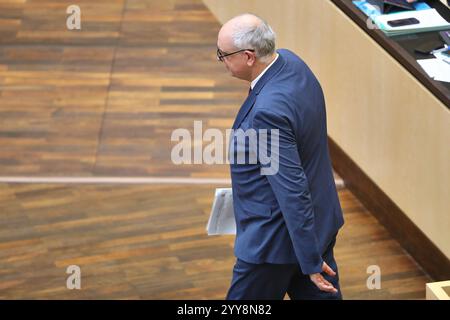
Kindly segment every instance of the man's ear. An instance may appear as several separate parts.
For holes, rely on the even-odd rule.
[[[249,67],[253,66],[256,61],[256,56],[253,52],[249,51],[245,51],[245,53],[247,56],[247,64]]]

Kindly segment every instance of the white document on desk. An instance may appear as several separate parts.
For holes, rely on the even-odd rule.
[[[207,231],[208,235],[219,235],[236,234],[236,225],[233,206],[232,188],[216,188],[215,196],[211,212],[207,226]]]
[[[435,59],[430,59],[416,60],[419,64],[430,77],[437,81],[450,82],[450,63],[448,63],[440,59],[434,58]]]
[[[376,17],[375,21],[379,28],[391,35],[396,35],[401,34],[421,32],[437,30],[444,30],[450,28],[450,24],[440,15],[436,9],[426,9],[428,10],[409,11],[405,11],[398,13],[381,15]],[[392,20],[403,19],[407,18],[416,18],[420,22],[416,24],[398,27],[393,27],[388,24],[388,21]]]

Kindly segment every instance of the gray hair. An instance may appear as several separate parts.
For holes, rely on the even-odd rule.
[[[251,15],[259,20],[257,24],[238,24],[235,28],[232,37],[234,45],[238,50],[245,49],[251,49],[255,50],[256,57],[264,62],[275,52],[276,46],[275,39],[276,41],[276,35],[268,23],[259,17],[252,14],[244,14],[239,16]]]

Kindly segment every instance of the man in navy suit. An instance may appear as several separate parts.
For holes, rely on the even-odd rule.
[[[325,105],[322,89],[315,76],[305,63],[291,51],[285,49],[275,50],[275,34],[266,22],[253,14],[245,14],[236,17],[224,24],[218,35],[217,57],[234,77],[250,82],[249,95],[240,109],[235,120],[230,145],[230,155],[233,201],[237,229],[234,252],[237,258],[233,271],[233,279],[226,299],[283,299],[286,293],[293,299],[341,299],[336,262],[333,253],[337,233],[344,222],[335,184],[328,150]],[[257,139],[266,138],[267,146],[258,145],[258,152],[250,142],[251,134],[244,136],[244,141],[239,143],[238,132],[245,133],[256,132]],[[256,154],[257,161],[235,161],[240,152],[247,159]],[[262,153],[270,151],[271,164],[262,160]]]

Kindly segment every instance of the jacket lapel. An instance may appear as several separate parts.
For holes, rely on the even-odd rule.
[[[279,71],[284,64],[284,59],[279,51],[278,53],[279,55],[277,60],[275,62],[258,81],[254,88],[241,107],[237,115],[234,123],[232,128],[237,129],[243,120],[252,108],[256,100],[257,96],[266,83]]]
[[[245,101],[243,105],[241,107],[237,115],[232,128],[234,129],[238,128],[249,111],[250,111],[254,104],[256,100],[256,95],[254,91],[252,89],[252,91]]]

